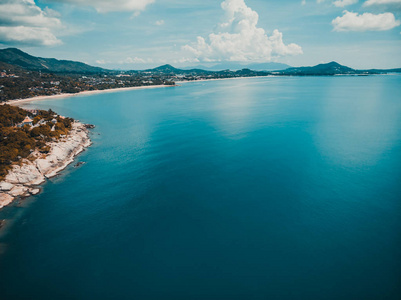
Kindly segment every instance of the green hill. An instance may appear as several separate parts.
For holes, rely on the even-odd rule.
[[[14,48],[9,48],[5,49],[0,49],[0,62],[20,67],[29,70],[42,71],[64,73],[98,73],[107,71],[103,69],[98,67],[94,67],[81,62],[72,61],[66,60],[59,60],[52,58],[47,58],[35,57],[28,54],[18,49]]]
[[[332,62],[325,64],[321,64],[311,67],[301,67],[289,68],[283,71],[280,71],[284,74],[289,75],[327,75],[350,74],[357,74],[358,72],[357,70],[344,66],[336,62]]]

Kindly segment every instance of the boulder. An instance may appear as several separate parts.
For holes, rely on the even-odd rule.
[[[33,181],[35,185],[37,182],[40,179],[44,180],[43,176],[32,162],[26,161],[20,166],[16,164],[6,177],[5,180],[10,183],[15,184],[31,184]]]
[[[10,195],[14,197],[21,196],[25,196],[27,194],[28,188],[27,188],[24,186],[15,186],[9,193]]]
[[[11,203],[12,202],[14,198],[10,195],[5,193],[1,193],[0,191],[0,208],[1,208]]]
[[[14,186],[14,185],[8,182],[2,181],[4,182],[0,182],[0,191],[10,191]]]
[[[36,188],[33,188],[29,189],[30,194],[35,195],[37,195],[40,191],[40,189]]]

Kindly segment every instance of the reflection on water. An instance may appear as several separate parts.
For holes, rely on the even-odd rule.
[[[400,97],[400,90],[397,86],[391,87],[386,89],[386,83],[385,78],[377,78],[377,82],[374,82],[374,88],[362,88],[353,86],[351,81],[346,88],[335,81],[326,90],[325,100],[321,107],[321,113],[319,123],[316,129],[316,142],[322,154],[333,158],[338,164],[350,162],[363,165],[373,165],[377,163],[382,159],[386,152],[391,150],[395,143],[400,142],[397,138],[401,122],[401,102],[397,101],[393,101],[394,97]],[[358,95],[357,99],[349,96],[350,90]]]

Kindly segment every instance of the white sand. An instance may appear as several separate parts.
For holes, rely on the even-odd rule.
[[[17,106],[28,102],[35,101],[54,99],[59,99],[79,96],[84,95],[89,95],[103,93],[109,93],[126,91],[131,90],[148,89],[159,88],[174,87],[174,85],[170,86],[171,85],[154,85],[152,86],[142,86],[134,87],[118,88],[102,90],[85,91],[77,93],[69,94],[67,94],[69,93],[46,96],[38,96],[30,98],[11,100],[8,101],[2,104],[7,104]]]

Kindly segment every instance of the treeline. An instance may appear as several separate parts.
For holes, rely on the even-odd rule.
[[[34,71],[29,71],[16,68],[11,69],[3,69],[7,75],[0,78],[0,102],[17,99],[21,99],[39,96],[53,95],[63,93],[77,93],[83,91],[100,90],[127,87],[131,87],[147,85],[174,85],[174,83],[159,76],[155,76],[151,78],[146,78],[141,75],[133,74],[128,77],[120,77],[114,74],[106,74],[102,73],[94,74],[55,73],[49,73]]]
[[[19,162],[25,158],[30,158],[36,149],[39,153],[46,154],[50,149],[47,143],[68,134],[72,126],[73,119],[61,117],[51,110],[47,111],[42,110],[38,110],[36,117],[31,113],[20,108],[7,105],[0,105],[0,180],[5,177],[14,164]],[[34,126],[26,125],[20,128],[15,126],[23,121],[26,116],[29,116],[33,121]]]

